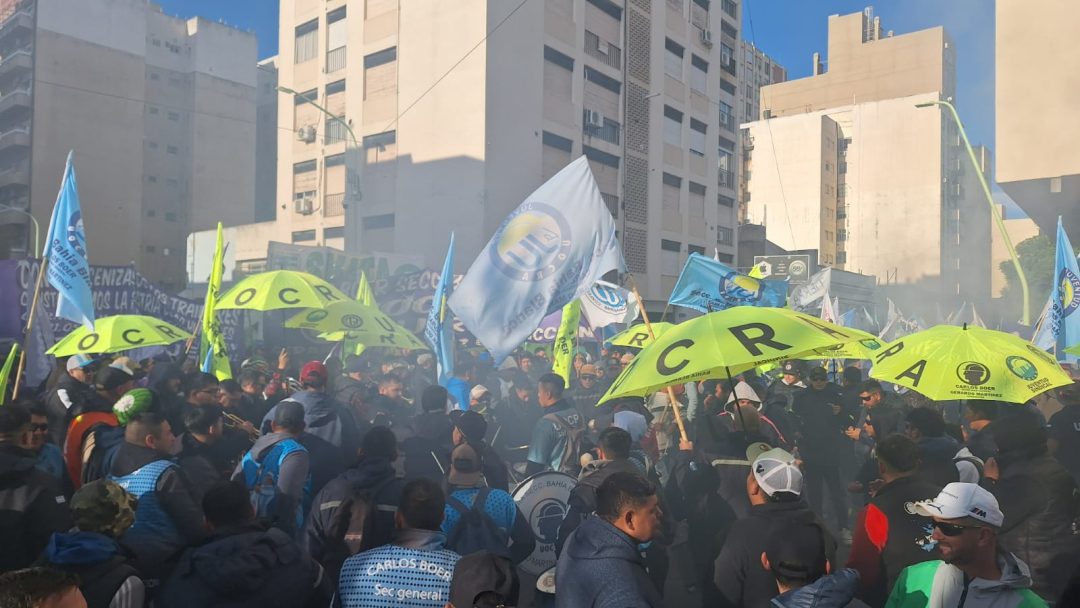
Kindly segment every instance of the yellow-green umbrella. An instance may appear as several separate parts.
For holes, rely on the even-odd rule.
[[[191,334],[173,325],[150,316],[136,315],[118,315],[95,319],[93,331],[84,326],[78,327],[50,348],[46,353],[59,357],[84,354],[113,353],[142,347],[168,345],[190,338]]]
[[[325,339],[338,338],[332,341],[348,340],[361,343],[368,347],[385,347],[411,349],[415,350],[428,348],[417,337],[377,308],[350,300],[328,305],[326,308],[309,310],[295,315],[286,321],[285,327],[323,332]]]
[[[216,310],[237,309],[264,311],[294,308],[323,308],[335,302],[352,300],[334,286],[320,278],[304,272],[285,270],[279,270],[256,274],[245,278],[235,285],[219,298],[216,306]]]
[[[804,360],[839,359],[855,359],[864,360],[871,359],[885,344],[875,338],[871,338],[825,348],[815,349],[793,358]]]
[[[934,400],[977,399],[1022,403],[1052,388],[1069,384],[1072,380],[1049,353],[1014,335],[973,326],[940,325],[901,338],[887,345],[875,355],[871,377],[904,386]]]
[[[612,345],[626,347],[643,348],[652,342],[645,324],[638,324],[623,331],[617,334],[608,340]],[[658,338],[672,328],[676,324],[664,322],[651,323],[655,336]]]
[[[601,402],[624,396],[642,396],[667,386],[713,377],[726,377],[772,362],[787,359],[816,348],[822,348],[873,337],[865,332],[835,325],[789,309],[743,306],[712,313],[678,324],[643,349],[634,360],[617,378]]]

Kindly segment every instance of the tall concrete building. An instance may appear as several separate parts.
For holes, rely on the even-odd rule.
[[[278,111],[279,96],[277,74],[277,56],[261,60],[257,66],[257,90],[255,170],[255,195],[254,222],[275,220],[278,206],[277,195]]]
[[[746,209],[749,198],[748,185],[752,165],[750,155],[752,147],[749,137],[749,130],[740,125],[757,120],[760,116],[761,87],[787,81],[787,70],[749,41],[743,40],[739,43],[741,48],[740,53],[736,113],[740,127],[741,162],[739,172],[738,222],[741,224],[747,222]]]
[[[983,302],[989,295],[989,208],[951,116],[936,107],[916,108],[917,104],[955,97],[955,48],[942,27],[896,36],[884,32],[869,8],[863,13],[829,17],[828,66],[809,77],[764,87],[761,92],[761,119],[748,125],[753,166],[749,187],[749,219],[766,225],[769,239],[787,250],[818,249],[820,264],[877,276],[880,283],[915,286],[922,300]],[[989,154],[980,148],[980,170],[988,171]]]
[[[69,151],[73,149],[90,260],[94,264],[135,265],[141,272],[170,290],[184,287],[185,238],[189,231],[252,220],[254,189],[256,39],[252,34],[200,18],[180,19],[164,14],[159,7],[144,0],[20,0],[0,3],[0,185],[0,204],[30,212],[46,230]],[[33,247],[25,213],[0,213],[0,256],[24,255]]]
[[[279,100],[279,127],[296,132],[290,138],[282,131],[278,147],[278,220],[272,229],[253,225],[249,233],[300,244],[338,246],[354,252],[391,252],[423,255],[430,267],[441,264],[450,230],[456,232],[458,271],[463,271],[510,211],[545,180],[582,154],[589,160],[605,202],[616,219],[627,262],[645,298],[662,306],[689,252],[719,249],[721,258],[733,262],[738,153],[736,115],[740,6],[733,0],[554,0],[520,3],[488,1],[422,2],[411,0],[281,0],[279,83],[299,95]],[[360,204],[346,205],[346,152],[354,133],[359,149]],[[335,117],[331,118],[305,100],[313,100]]]
[[[1066,229],[1075,241],[1080,231],[1080,122],[1077,118],[1077,101],[1080,97],[1080,47],[1076,44],[1075,33],[1080,26],[1080,12],[1076,3],[1065,0],[1031,0],[1023,2],[996,2],[996,78],[996,171],[999,184],[1047,234],[1054,234],[1058,215],[1062,215]]]

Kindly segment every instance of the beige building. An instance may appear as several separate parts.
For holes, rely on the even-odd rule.
[[[741,125],[758,119],[760,115],[761,87],[787,81],[787,70],[750,42],[741,39],[740,48],[738,93],[735,113],[740,127],[741,161],[739,171],[738,223],[746,223],[746,210],[749,197],[748,184],[752,166],[751,157],[752,145],[749,138],[749,130],[741,127]]]
[[[164,14],[159,7],[143,0],[25,0],[0,3],[0,172],[0,204],[30,211],[46,231],[69,150],[73,150],[91,264],[132,265],[167,289],[184,288],[185,238],[189,231],[208,228],[220,220],[229,223],[250,222],[253,216],[255,141],[255,76],[256,42],[254,35],[200,18],[180,19]],[[33,238],[22,213],[0,215],[0,256],[29,255]]]
[[[520,4],[482,0],[423,2],[416,0],[282,0],[280,4],[280,52],[277,63],[279,84],[299,94],[279,99],[277,222],[239,231],[254,238],[375,252],[421,255],[432,268],[442,263],[450,230],[456,232],[458,271],[464,271],[509,212],[545,180],[581,154],[588,157],[600,189],[616,221],[628,264],[646,298],[662,306],[689,252],[720,252],[721,258],[733,262],[738,143],[735,114],[740,7],[734,0],[552,0]],[[346,149],[352,147],[350,128],[363,155],[357,164],[360,204],[346,204]],[[241,266],[258,268],[259,259],[237,259]],[[331,118],[303,99],[313,100],[337,118]],[[264,241],[239,251],[266,250]]]
[[[1001,268],[1001,264],[1012,261],[1000,232],[995,229],[991,234],[991,293],[994,298],[1000,297],[1006,286],[1006,280]],[[1004,205],[998,205],[998,212],[1002,214],[1006,231],[1014,247],[1026,240],[1039,236],[1042,232],[1034,220],[1026,217],[1006,218],[1006,210]]]
[[[1047,234],[1055,233],[1057,215],[1062,215],[1066,230],[1075,240],[1080,232],[1080,122],[1076,114],[1080,95],[1080,48],[1076,41],[1076,33],[1080,27],[1080,6],[1069,0],[1027,0],[1023,2],[1002,1],[996,2],[996,173],[1000,185]]]
[[[261,222],[275,219],[277,211],[277,152],[279,131],[278,124],[278,105],[281,95],[277,88],[277,56],[261,60],[257,66],[256,123],[256,143],[255,160],[256,164],[254,221]]]
[[[880,22],[868,8],[864,13],[829,17],[828,69],[805,78],[764,87],[761,92],[761,119],[748,124],[753,169],[749,183],[748,221],[766,225],[769,240],[788,250],[819,249],[819,264],[879,277],[879,283],[914,285],[923,296],[981,302],[989,295],[989,209],[951,117],[936,108],[915,108],[919,104],[955,96],[955,51],[942,27],[896,36],[882,32]],[[988,153],[980,148],[980,165],[988,171]]]

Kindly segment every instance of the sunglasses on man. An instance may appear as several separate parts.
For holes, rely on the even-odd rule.
[[[967,526],[958,524],[936,521],[933,522],[933,527],[941,531],[943,535],[950,537],[954,537],[958,536],[968,529],[973,529],[981,527],[979,526]]]

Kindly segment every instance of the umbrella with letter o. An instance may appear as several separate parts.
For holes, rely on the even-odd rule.
[[[360,343],[368,347],[386,347],[416,350],[429,348],[417,337],[377,308],[352,300],[330,304],[324,308],[314,309],[298,313],[285,322],[285,327],[323,332],[323,338],[332,341],[347,340]]]
[[[150,316],[138,315],[118,315],[96,319],[93,331],[85,326],[78,327],[50,348],[46,353],[59,357],[71,356],[77,354],[90,354],[113,353],[144,347],[169,345],[190,338],[191,334],[173,325]]]
[[[975,399],[1022,403],[1050,389],[1072,383],[1072,379],[1065,373],[1052,355],[1023,339],[1007,333],[971,326],[939,325],[904,337],[887,344],[875,354],[870,377],[907,387],[933,400]]]
[[[295,308],[324,308],[331,303],[352,300],[333,285],[318,277],[304,272],[285,270],[278,270],[256,274],[245,278],[219,297],[215,310],[237,309],[261,311]]]

